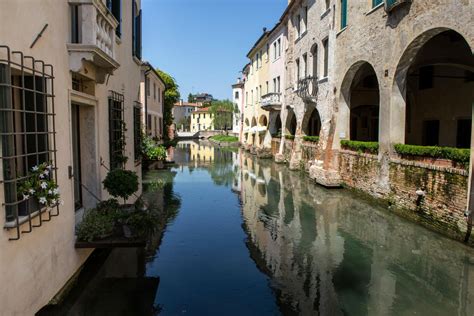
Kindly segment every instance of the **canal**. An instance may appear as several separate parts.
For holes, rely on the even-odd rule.
[[[146,196],[172,208],[163,236],[147,249],[114,249],[95,269],[95,276],[68,302],[67,315],[474,315],[474,250],[393,215],[389,210],[342,189],[329,190],[316,185],[300,172],[291,172],[283,165],[278,165],[269,160],[260,160],[242,151],[226,148],[221,149],[196,142],[180,143],[174,151],[175,164],[169,170],[149,172],[145,177]]]

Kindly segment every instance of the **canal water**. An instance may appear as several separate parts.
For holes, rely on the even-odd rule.
[[[70,304],[67,315],[474,315],[474,251],[460,243],[450,240],[391,214],[389,210],[361,198],[346,190],[336,189],[329,190],[316,185],[301,173],[288,171],[286,167],[267,160],[258,160],[253,156],[235,149],[213,147],[202,143],[188,142],[179,144],[172,154],[176,163],[169,170],[149,172],[145,177],[146,196],[173,208],[162,238],[146,251],[134,249],[116,249],[110,253],[95,277]],[[166,189],[160,193],[155,189],[164,183]]]

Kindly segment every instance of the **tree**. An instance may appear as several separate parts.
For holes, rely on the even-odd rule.
[[[237,107],[230,100],[226,99],[227,100],[219,100],[211,102],[209,108],[210,112],[213,116],[213,124],[215,130],[228,130],[232,128],[233,122],[233,114],[239,112]]]
[[[190,93],[188,95],[188,102],[190,103],[194,103],[195,101],[195,100],[194,96]]]
[[[179,86],[176,81],[172,76],[165,72],[158,69],[157,70],[158,73],[163,80],[166,88],[164,96],[164,111],[163,115],[164,139],[165,141],[169,140],[168,130],[169,126],[173,124],[173,120],[172,111],[174,104],[178,102],[180,98]]]

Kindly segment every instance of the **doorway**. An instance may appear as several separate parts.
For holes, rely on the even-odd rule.
[[[81,154],[80,124],[80,106],[76,104],[72,104],[71,118],[72,138],[73,167],[72,167],[74,183],[74,203],[76,211],[80,210],[83,206],[82,193],[82,177]]]

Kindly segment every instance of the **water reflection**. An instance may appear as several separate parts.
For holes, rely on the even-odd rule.
[[[426,230],[375,207],[344,190],[327,190],[315,185],[298,173],[290,172],[284,167],[267,161],[258,161],[253,157],[242,153],[241,194],[245,229],[248,235],[248,247],[254,260],[271,278],[281,310],[284,314],[317,315],[448,315],[472,315],[474,310],[474,257],[471,249]]]

